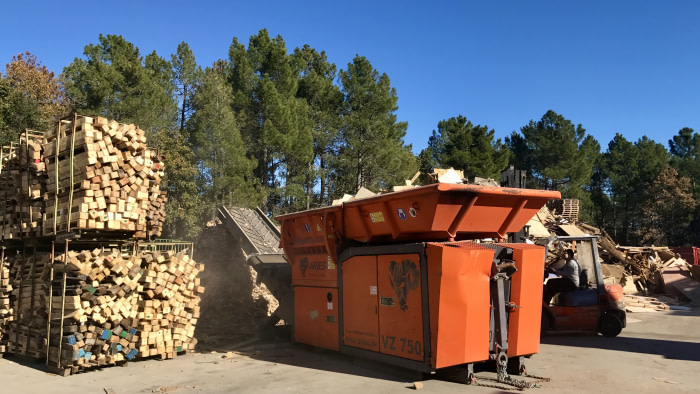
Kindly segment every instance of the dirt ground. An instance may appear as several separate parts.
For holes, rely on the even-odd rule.
[[[398,393],[413,389],[417,376],[389,366],[352,358],[334,352],[317,350],[283,340],[254,342],[220,343],[217,350],[190,354],[165,361],[143,361],[131,363],[125,367],[114,367],[66,377],[60,377],[46,373],[42,364],[34,364],[21,359],[0,359],[0,393],[105,393],[108,388],[114,393],[330,393]],[[543,387],[525,390],[531,393],[639,393],[696,392],[700,386],[700,307],[687,312],[673,312],[637,313],[628,315],[628,326],[617,339],[588,335],[557,335],[544,338],[539,353],[527,361],[529,373],[550,377],[552,381],[543,383]],[[484,387],[470,386],[429,378],[423,380],[420,391],[426,393],[497,393],[502,391]]]

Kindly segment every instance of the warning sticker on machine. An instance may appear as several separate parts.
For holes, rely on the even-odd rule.
[[[385,220],[382,212],[380,211],[378,212],[372,212],[368,215],[370,215],[370,218],[373,223],[384,222]]]
[[[377,295],[377,286],[371,286],[369,287],[370,289],[370,295]]]
[[[383,306],[394,306],[395,304],[395,299],[392,297],[380,297],[380,304]]]

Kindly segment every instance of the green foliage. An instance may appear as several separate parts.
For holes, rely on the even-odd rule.
[[[203,74],[201,67],[197,65],[194,54],[187,43],[183,42],[177,46],[176,54],[171,55],[171,60],[174,86],[180,109],[178,115],[178,122],[181,131],[185,128],[185,124],[194,111],[193,104],[197,86],[200,84]]]
[[[583,187],[589,183],[592,173],[592,165],[600,153],[600,144],[591,136],[586,134],[585,130],[581,125],[575,126],[568,120],[550,109],[538,122],[531,120],[528,125],[521,128],[522,135],[515,132],[510,136],[506,138],[506,143],[514,154],[513,163],[517,169],[525,169],[538,187],[542,189],[561,191],[564,198],[583,198],[586,192]]]
[[[692,193],[695,200],[700,201],[700,161],[700,136],[690,128],[682,128],[669,142],[669,148],[671,155],[670,164],[678,171],[680,175],[686,177],[690,180]],[[693,218],[687,232],[692,235],[686,238],[687,243],[696,245],[700,243],[700,205],[697,205],[693,214]]]
[[[297,97],[305,99],[308,106],[313,138],[313,155],[312,168],[306,172],[306,182],[305,187],[307,195],[311,195],[314,187],[318,186],[319,191],[312,205],[319,206],[329,205],[332,201],[328,194],[328,186],[331,180],[331,171],[330,164],[337,151],[339,140],[339,133],[342,122],[341,114],[343,102],[343,96],[338,86],[333,83],[336,77],[336,64],[329,63],[325,52],[320,53],[306,45],[302,48],[294,50],[294,58],[299,64],[302,70],[297,92]],[[306,208],[310,208],[311,202],[308,198],[309,204]]]
[[[4,78],[0,78],[0,142],[1,146],[9,145],[10,141],[17,141],[19,133],[27,128],[38,129],[45,129],[47,125],[41,114],[38,104],[30,98],[14,90],[8,80]]]
[[[650,184],[647,190],[649,195],[646,203],[641,207],[641,225],[636,234],[642,243],[648,245],[680,245],[690,240],[689,234],[686,230],[689,224],[691,213],[697,205],[692,193],[690,180],[686,177],[679,176],[677,170],[667,165]]]
[[[663,145],[657,143],[644,136],[635,143],[630,142],[618,133],[610,143],[601,163],[601,169],[607,179],[607,186],[613,208],[612,215],[612,229],[613,235],[618,242],[629,244],[639,240],[636,236],[641,228],[640,219],[641,208],[650,197],[647,192],[647,187],[661,173],[668,161],[668,153]]]
[[[7,64],[5,75],[0,74],[0,143],[4,145],[17,140],[17,135],[25,129],[46,130],[50,127],[51,123],[65,114],[67,105],[62,86],[57,77],[37,60],[36,56],[28,52],[13,57],[11,62]]]
[[[136,47],[121,36],[111,35],[99,35],[99,45],[90,44],[85,47],[84,52],[85,59],[77,58],[64,69],[67,91],[75,111],[90,115],[100,115],[126,123],[135,123],[148,132],[170,128],[175,124],[177,107],[173,96],[174,90],[171,64],[161,58],[154,52],[143,58]]]
[[[200,182],[200,188],[206,198],[208,212],[215,212],[216,207],[223,204],[230,206],[247,207],[255,207],[263,201],[264,195],[260,190],[259,184],[253,176],[253,171],[257,164],[255,159],[247,156],[246,147],[243,143],[232,107],[233,97],[232,90],[222,69],[209,68],[206,73],[193,102],[194,113],[188,123],[197,162],[200,170],[197,176]]]
[[[287,52],[283,39],[279,35],[272,40],[265,29],[251,37],[247,50],[235,37],[229,51],[229,81],[235,89],[233,107],[241,126],[240,130],[250,154],[257,159],[258,164],[253,175],[260,180],[268,195],[266,210],[275,213],[302,209],[309,205],[309,197],[305,189],[309,184],[309,173],[313,159],[313,146],[312,123],[309,113],[309,107],[305,100],[297,97],[297,93],[301,70],[300,62]]]
[[[687,127],[682,129],[668,142],[671,156],[671,165],[678,170],[679,174],[689,178],[693,187],[693,192],[696,197],[700,197],[700,184],[697,179],[700,179],[700,136],[692,129]]]
[[[365,57],[356,56],[352,63],[348,64],[348,71],[340,70],[341,87],[345,97],[343,116],[344,123],[340,135],[341,141],[333,165],[334,171],[333,178],[334,182],[332,195],[338,197],[346,193],[354,194],[360,187],[377,190],[385,190],[394,185],[402,184],[404,179],[413,175],[418,167],[418,163],[409,146],[404,145],[403,140],[408,125],[404,122],[397,122],[395,112],[398,108],[396,91],[390,84],[389,77],[385,74],[379,74]]]
[[[194,240],[202,229],[202,220],[205,210],[204,198],[199,193],[196,180],[199,172],[194,163],[194,154],[192,147],[177,129],[167,129],[153,135],[155,136],[148,142],[160,148],[160,152],[164,156],[165,176],[161,184],[161,188],[167,191],[168,202],[165,207],[166,215],[163,232],[163,237],[167,238],[184,239]]]
[[[488,130],[487,126],[474,125],[463,115],[438,122],[438,135],[434,130],[427,147],[422,157],[421,163],[422,169],[427,170],[428,166],[446,168],[450,167],[464,171],[466,178],[472,178],[476,176],[496,179],[500,179],[500,172],[507,166],[510,155],[508,148],[498,139],[494,141],[495,130]]]

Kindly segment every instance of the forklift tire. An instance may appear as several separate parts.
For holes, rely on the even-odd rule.
[[[618,317],[613,314],[609,313],[604,313],[599,320],[598,326],[599,332],[603,335],[607,337],[616,337],[621,331],[623,327],[623,323]]]

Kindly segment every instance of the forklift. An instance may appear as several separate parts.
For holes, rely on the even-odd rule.
[[[570,244],[575,252],[575,256],[580,268],[580,288],[556,294],[548,306],[543,300],[541,333],[545,335],[549,331],[570,331],[599,333],[607,337],[616,337],[626,325],[626,314],[622,288],[619,284],[606,285],[603,280],[597,245],[597,236],[558,236],[544,239],[535,243],[543,245],[549,250],[553,246],[559,248],[564,243]],[[564,262],[558,257],[545,263],[545,278],[547,275],[547,267],[556,266]]]

